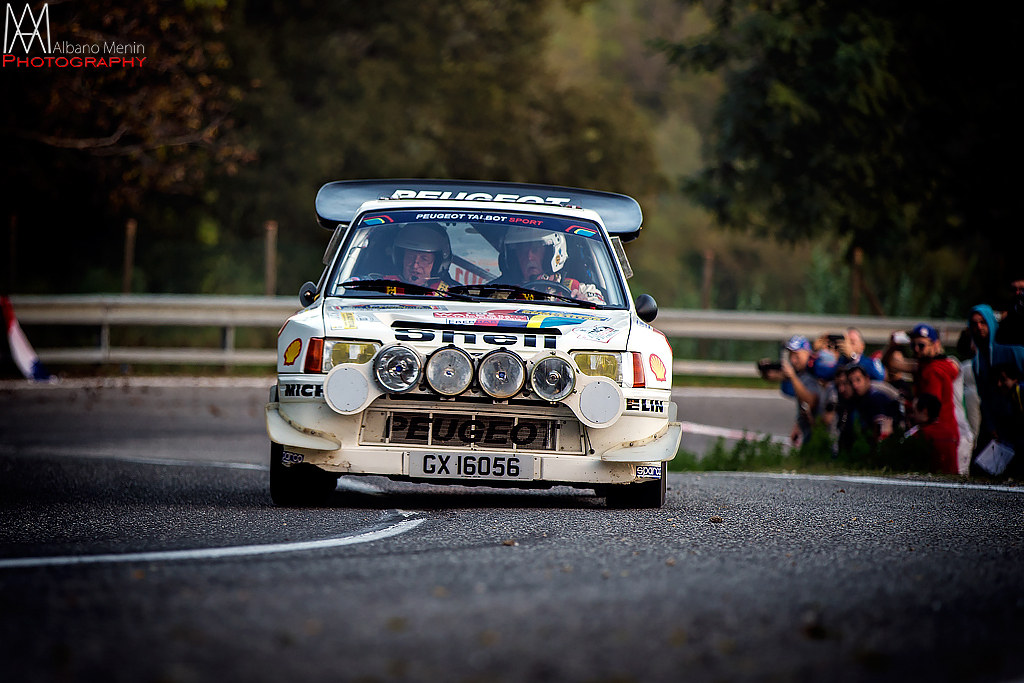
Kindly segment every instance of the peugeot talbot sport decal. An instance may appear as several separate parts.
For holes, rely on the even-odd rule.
[[[579,324],[585,322],[604,322],[610,319],[604,316],[523,309],[510,309],[481,312],[435,312],[433,316],[443,323],[505,327],[545,328]]]

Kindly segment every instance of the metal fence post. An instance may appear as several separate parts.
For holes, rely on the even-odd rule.
[[[235,326],[225,326],[222,330],[222,348],[224,352],[225,360],[224,367],[226,371],[231,367],[233,354],[235,345],[235,334],[236,330]]]
[[[105,320],[101,323],[100,330],[100,338],[99,342],[100,356],[103,362],[108,361],[110,356],[110,323]]]
[[[269,219],[265,224],[266,235],[265,238],[265,296],[273,296],[276,291],[277,249],[278,222]]]

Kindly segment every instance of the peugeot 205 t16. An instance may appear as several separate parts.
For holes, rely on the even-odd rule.
[[[667,463],[677,451],[681,429],[671,397],[672,352],[665,336],[650,326],[658,307],[648,294],[633,300],[625,280],[631,275],[622,244],[640,234],[642,215],[636,200],[624,195],[556,186],[441,180],[361,180],[326,183],[315,198],[319,223],[332,231],[319,282],[305,284],[299,296],[305,308],[289,318],[278,335],[277,383],[265,411],[271,445],[270,492],[277,505],[319,503],[336,487],[338,476],[379,475],[403,481],[524,488],[563,485],[593,489],[613,507],[660,507],[665,500]]]

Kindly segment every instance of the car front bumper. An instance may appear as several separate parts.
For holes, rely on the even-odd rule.
[[[342,415],[332,411],[322,400],[272,401],[266,405],[266,425],[269,439],[284,446],[293,462],[307,462],[327,471],[343,474],[379,475],[405,479],[516,486],[567,484],[622,484],[658,478],[663,463],[674,458],[681,438],[681,424],[675,420],[676,406],[670,403],[665,417],[623,415],[613,425],[602,429],[590,429],[574,420],[571,413],[558,407],[510,410],[508,406],[467,406],[449,402],[413,405],[408,402],[380,401],[358,415]],[[489,462],[515,456],[518,466],[533,476],[516,480],[457,476],[424,478],[412,461],[434,453],[485,459]],[[456,426],[447,427],[446,416],[470,412],[479,423],[478,439],[471,444],[454,437],[445,442],[428,442],[435,428],[455,434]],[[488,443],[489,419],[494,422],[520,420],[524,428],[511,427],[513,439],[517,433],[524,437],[506,448]],[[528,440],[529,424],[556,423],[552,438]],[[394,425],[416,413],[424,415],[425,427],[417,431],[414,425],[397,437]],[[509,428],[493,431],[508,436]]]

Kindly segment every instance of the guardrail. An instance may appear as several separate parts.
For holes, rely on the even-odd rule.
[[[296,297],[215,296],[203,295],[88,295],[46,296],[24,295],[10,297],[21,326],[96,326],[99,330],[99,344],[93,347],[36,349],[41,361],[50,364],[161,364],[275,366],[276,349],[235,349],[235,336],[237,327],[279,328],[287,317],[300,308]],[[842,331],[851,326],[860,329],[869,345],[884,344],[890,333],[925,321],[938,329],[947,345],[955,344],[964,321],[707,310],[665,309],[659,313],[654,325],[672,340],[685,338],[748,341],[781,341],[796,333],[814,337],[826,331]],[[143,348],[111,346],[110,329],[116,326],[196,326],[221,328],[220,348]],[[755,377],[754,363],[694,360],[675,360],[673,374],[731,377]]]

